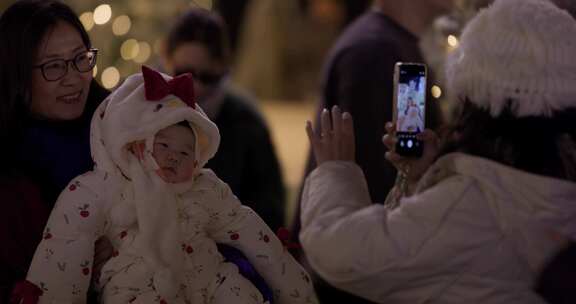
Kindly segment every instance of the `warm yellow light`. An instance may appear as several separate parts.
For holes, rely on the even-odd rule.
[[[457,37],[453,35],[449,35],[447,38],[447,42],[450,47],[454,48],[458,47],[459,43],[459,41]]]
[[[82,14],[81,14],[79,18],[81,22],[86,30],[86,31],[90,31],[93,27],[94,26],[93,13],[91,12],[86,12]]]
[[[112,13],[111,6],[107,4],[100,4],[94,11],[93,18],[95,23],[99,25],[103,25],[109,21],[112,15]]]
[[[121,15],[115,19],[112,26],[112,30],[114,34],[114,35],[119,36],[124,35],[129,32],[129,31],[131,27],[131,21],[129,17],[125,15]]]
[[[150,57],[151,53],[151,47],[149,43],[145,42],[138,42],[139,50],[138,54],[134,59],[135,62],[139,63],[143,63],[147,61]]]
[[[154,43],[153,45],[153,49],[155,54],[160,55],[162,50],[162,45],[163,41],[161,39],[157,39]]]
[[[120,79],[120,75],[118,70],[114,67],[107,67],[102,73],[101,79],[102,81],[102,85],[107,89],[111,89],[115,87],[118,83]]]
[[[125,60],[131,60],[137,57],[139,53],[139,44],[137,40],[133,39],[127,39],[121,46],[121,57]]]
[[[195,7],[200,7],[206,9],[211,10],[213,6],[213,0],[194,0],[190,2],[190,6]]]
[[[93,77],[96,77],[98,72],[98,68],[96,64],[93,69]]]
[[[431,88],[431,93],[433,97],[437,99],[441,97],[442,95],[442,91],[440,87],[436,85],[433,85]]]

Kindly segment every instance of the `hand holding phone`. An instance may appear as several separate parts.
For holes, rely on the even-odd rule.
[[[395,148],[396,153],[403,156],[417,157],[421,157],[423,152],[423,141],[419,139],[417,135],[425,130],[426,91],[427,71],[426,65],[419,63],[407,63],[399,62],[395,64],[394,81],[394,91],[393,114],[394,120],[396,127],[396,134],[397,140]]]
[[[416,184],[422,176],[435,161],[439,152],[439,136],[433,131],[428,128],[416,136],[423,142],[423,152],[422,156],[417,158],[402,156],[395,152],[395,146],[397,145],[396,128],[395,123],[389,122],[385,124],[386,133],[383,137],[383,142],[389,151],[385,153],[385,158],[394,165],[397,170],[405,174],[408,182],[412,184]]]

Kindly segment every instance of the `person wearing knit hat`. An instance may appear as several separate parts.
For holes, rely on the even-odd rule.
[[[36,286],[38,292],[21,296],[30,303],[84,303],[92,274],[92,259],[94,255],[94,241],[101,236],[108,236],[115,248],[113,256],[103,267],[99,278],[93,278],[103,303],[313,303],[314,293],[307,274],[285,249],[280,241],[262,220],[249,208],[242,205],[226,185],[211,170],[202,168],[217,151],[220,137],[217,128],[195,102],[191,73],[172,78],[143,66],[142,73],[131,76],[98,108],[92,120],[91,139],[92,156],[96,164],[94,170],[75,178],[61,195],[46,226],[43,240],[38,247],[27,276],[27,284]],[[218,253],[217,242],[241,250],[274,293],[263,292],[239,273],[239,269]]]
[[[321,133],[315,133],[308,123],[307,131],[319,165],[307,179],[302,200],[302,229],[299,236],[311,266],[325,279],[335,286],[378,303],[547,303],[533,290],[537,277],[549,259],[568,244],[576,241],[576,63],[576,20],[549,0],[496,0],[492,5],[481,11],[465,28],[458,48],[449,56],[447,66],[447,86],[455,111],[446,132],[439,137],[428,129],[421,134],[426,147],[421,158],[403,158],[393,151],[395,143],[394,123],[388,123],[383,143],[392,150],[384,156],[399,170],[399,177],[384,206],[372,203],[361,168],[354,164],[354,139],[352,117],[336,108],[323,113]]]

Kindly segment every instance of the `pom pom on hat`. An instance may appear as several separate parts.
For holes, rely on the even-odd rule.
[[[576,107],[576,21],[565,11],[560,9],[548,0],[496,0],[490,7],[481,11],[466,27],[461,38],[460,46],[449,56],[446,69],[449,94],[456,99],[466,99],[475,104],[490,111],[492,116],[497,116],[509,105],[516,117],[536,116],[552,116],[553,112]]]

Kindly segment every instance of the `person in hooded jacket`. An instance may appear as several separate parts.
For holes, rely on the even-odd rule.
[[[27,284],[37,286],[37,292],[20,295],[22,299],[44,303],[84,303],[90,280],[95,240],[104,235],[110,239],[115,249],[113,256],[103,267],[95,285],[104,303],[312,303],[314,296],[309,276],[284,248],[281,242],[254,211],[241,205],[228,186],[210,170],[202,168],[217,151],[220,137],[216,126],[195,102],[194,87],[191,73],[172,78],[143,66],[142,73],[131,76],[97,109],[92,121],[91,147],[96,169],[75,178],[61,194],[45,228],[43,239],[37,249],[27,276]],[[228,262],[218,250],[216,242],[240,249],[274,292],[269,295],[263,293],[241,274],[235,264]]]
[[[447,64],[447,89],[456,108],[446,133],[439,138],[429,129],[419,135],[426,145],[423,156],[417,159],[402,157],[393,151],[396,139],[394,123],[388,123],[383,141],[392,150],[385,156],[398,168],[399,176],[384,205],[372,204],[364,175],[354,162],[354,138],[352,117],[336,108],[322,113],[321,132],[314,132],[309,123],[307,130],[319,165],[308,178],[303,193],[301,242],[312,267],[331,284],[362,297],[380,303],[547,303],[533,290],[537,277],[550,258],[576,238],[576,68],[575,52],[576,22],[568,13],[546,0],[496,0],[490,7],[481,11],[465,28],[458,48],[449,57]]]

